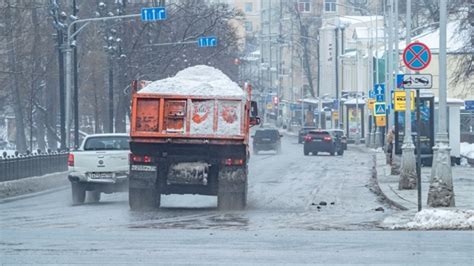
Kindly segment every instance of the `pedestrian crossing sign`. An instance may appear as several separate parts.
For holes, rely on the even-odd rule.
[[[377,116],[385,116],[386,114],[386,107],[385,102],[376,102],[374,106],[374,115]]]

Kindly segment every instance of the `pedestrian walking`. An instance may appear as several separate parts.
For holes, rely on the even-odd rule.
[[[386,148],[387,160],[387,164],[389,164],[391,165],[393,161],[392,159],[393,153],[393,149],[394,135],[394,131],[392,127],[388,132],[386,138],[386,144],[387,150]]]

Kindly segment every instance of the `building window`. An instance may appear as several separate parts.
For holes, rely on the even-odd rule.
[[[310,12],[311,10],[311,3],[310,1],[312,0],[299,0],[298,3],[298,8],[299,12]]]
[[[251,21],[245,21],[245,28],[246,32],[252,32],[253,30],[253,25]]]
[[[325,5],[325,12],[336,12],[336,1],[338,0],[326,0],[324,1]]]
[[[246,2],[245,5],[245,9],[244,7],[245,12],[253,12],[253,3],[251,2]]]

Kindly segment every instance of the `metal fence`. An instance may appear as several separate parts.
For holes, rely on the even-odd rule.
[[[46,154],[24,155],[7,157],[7,158],[0,156],[0,182],[36,176],[39,176],[51,173],[67,171],[68,167],[67,165],[68,153],[44,153]]]

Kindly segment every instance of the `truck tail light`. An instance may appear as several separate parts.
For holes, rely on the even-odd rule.
[[[333,139],[329,136],[326,136],[322,139],[325,141],[330,141]]]
[[[242,159],[236,159],[228,158],[223,161],[223,164],[227,166],[239,166],[244,165],[244,160]]]
[[[74,165],[74,154],[70,153],[68,157],[68,166],[69,166],[73,167]]]
[[[130,163],[151,163],[153,162],[153,158],[151,156],[143,155],[137,155],[130,153],[129,156]]]
[[[308,142],[312,140],[312,137],[310,135],[306,135],[304,139],[307,143]]]

